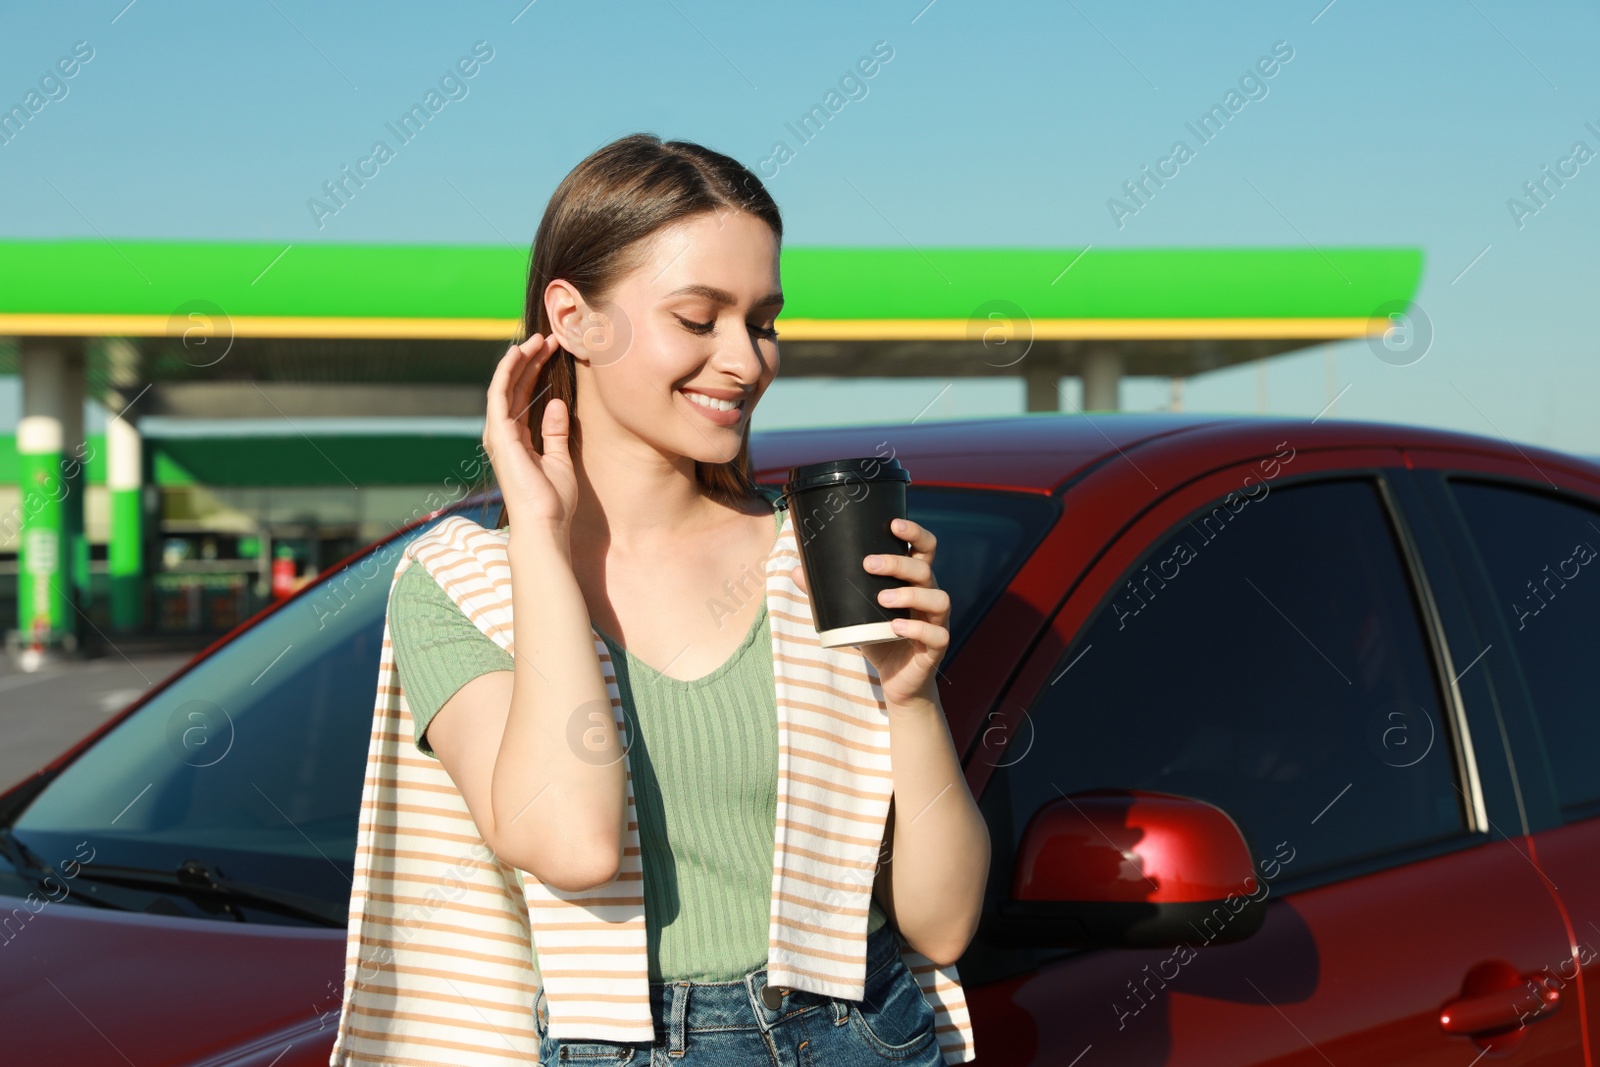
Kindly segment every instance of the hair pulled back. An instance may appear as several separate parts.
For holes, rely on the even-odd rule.
[[[767,223],[781,246],[782,226],[779,208],[757,176],[737,160],[689,141],[663,141],[653,134],[637,133],[613,141],[587,156],[566,175],[548,202],[533,243],[523,320],[523,337],[551,332],[543,295],[550,281],[560,278],[572,284],[592,308],[604,307],[615,285],[642,260],[643,241],[665,227],[699,214],[741,210]],[[527,419],[536,450],[544,452],[541,428],[544,411],[553,397],[564,400],[569,414],[569,450],[576,459],[581,450],[581,427],[576,416],[576,378],[572,353],[560,347],[539,370]],[[725,463],[696,462],[696,478],[712,497],[735,504],[758,492],[749,467],[749,423],[747,419],[737,455]]]

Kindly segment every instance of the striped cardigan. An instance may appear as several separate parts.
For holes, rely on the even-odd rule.
[[[619,874],[610,884],[572,893],[548,887],[499,860],[482,839],[459,792],[439,762],[418,752],[386,624],[359,819],[342,1008],[329,1065],[447,1065],[465,1067],[538,1061],[533,1004],[542,981],[552,1037],[646,1044],[656,1039],[650,1010],[642,871],[631,773],[627,775],[627,832]],[[868,908],[892,787],[887,713],[875,670],[857,647],[821,648],[805,594],[788,574],[801,561],[787,512],[765,570],[774,663],[780,751],[768,960],[768,983],[851,1000],[863,998]],[[410,544],[395,567],[396,579],[412,563],[423,565],[481,631],[512,653],[511,580],[506,535],[453,516]],[[937,1035],[946,1064],[970,1061],[976,1054],[965,997],[954,966],[940,968],[902,942],[901,954],[935,1012]],[[605,643],[593,634],[617,729],[626,731],[614,669]]]

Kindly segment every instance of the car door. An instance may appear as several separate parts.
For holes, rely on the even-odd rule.
[[[1033,812],[1057,797],[1099,787],[1152,789],[1191,796],[1223,807],[1245,833],[1270,902],[1264,926],[1252,938],[1151,949],[1008,949],[980,934],[961,966],[971,984],[977,1043],[988,1063],[1021,1064],[1468,1064],[1492,1044],[1501,1063],[1580,1064],[1583,1060],[1577,1005],[1549,1008],[1528,979],[1568,949],[1559,907],[1522,838],[1497,732],[1455,680],[1466,661],[1441,642],[1438,599],[1422,573],[1388,473],[1398,454],[1306,454],[1286,474],[1281,457],[1220,470],[1162,498],[1128,526],[1076,585],[1006,699],[1005,748],[979,748],[974,759],[994,764],[980,795],[994,846],[989,902],[1005,897],[1016,843]],[[1448,1005],[1457,1024],[1485,1006],[1475,1034],[1447,1034],[1440,1019]],[[1491,1016],[1504,1031],[1483,1033]]]
[[[1572,958],[1550,962],[1546,981],[1581,998],[1592,1040],[1600,1026],[1600,838],[1600,690],[1593,667],[1600,644],[1600,498],[1573,485],[1557,490],[1546,482],[1457,470],[1424,475],[1442,522],[1457,530],[1457,563],[1471,592],[1477,625],[1486,635],[1483,665],[1494,678],[1510,718],[1510,735],[1536,859],[1563,902],[1570,933]]]

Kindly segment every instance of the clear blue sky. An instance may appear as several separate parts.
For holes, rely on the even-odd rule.
[[[1427,258],[1418,300],[1436,332],[1430,351],[1413,366],[1388,366],[1360,342],[1318,347],[1268,364],[1266,410],[1312,415],[1339,389],[1338,417],[1420,422],[1599,453],[1596,289],[1600,226],[1600,160],[1588,162],[1520,226],[1506,203],[1568,155],[1579,140],[1598,153],[1600,16],[1593,4],[1472,0],[1396,5],[1360,0],[1192,5],[1075,0],[1005,5],[954,0],[759,5],[672,0],[320,5],[304,0],[240,0],[236,3],[107,0],[11,6],[0,19],[0,105],[17,102],[81,40],[94,56],[0,153],[0,232],[7,236],[228,238],[314,241],[529,242],[547,197],[565,171],[599,144],[636,129],[700,141],[757,167],[780,139],[798,151],[768,184],[784,211],[789,243],[1052,246],[1390,244],[1422,247]],[[944,388],[943,380],[835,385],[779,381],[756,415],[756,426],[914,416]],[[318,229],[306,202],[345,164],[355,164],[400,116],[481,40],[494,55],[344,209]],[[1282,40],[1294,55],[1156,197],[1119,229],[1106,201],[1189,133],[1185,129]],[[817,103],[881,40],[894,54],[812,142],[801,147],[785,126]],[[1251,367],[1190,380],[1189,410],[1256,411],[1262,385]],[[1020,384],[957,382],[928,414],[957,415],[1021,410]],[[1126,409],[1165,407],[1169,383],[1134,378],[1123,385]]]

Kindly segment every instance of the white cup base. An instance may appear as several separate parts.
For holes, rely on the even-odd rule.
[[[820,646],[827,648],[871,644],[904,639],[902,635],[895,632],[889,622],[876,622],[836,628],[819,632]]]

